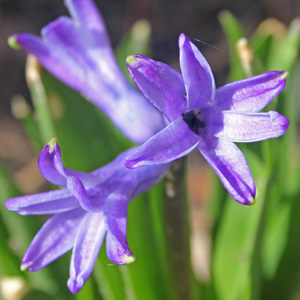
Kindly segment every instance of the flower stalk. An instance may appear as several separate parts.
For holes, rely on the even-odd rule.
[[[187,176],[187,158],[182,158],[173,162],[166,176],[165,183],[165,199],[163,208],[165,219],[165,226],[166,246],[168,254],[168,258],[169,270],[172,284],[170,289],[173,290],[175,299],[193,299],[193,287],[192,289],[193,279],[190,257],[190,227],[188,215],[188,207],[187,184],[186,180]]]

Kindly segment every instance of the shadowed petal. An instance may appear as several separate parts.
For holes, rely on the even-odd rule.
[[[187,103],[185,95],[185,89],[182,77],[180,73],[164,63],[158,62],[141,55],[134,56],[129,56],[126,61],[128,71],[132,78],[146,98],[164,114],[169,121],[172,121],[181,116],[181,113],[187,109]]]
[[[193,150],[197,145],[199,143],[200,137],[193,133],[183,119],[181,117],[172,122],[168,126],[139,147],[126,159],[125,163],[126,167],[131,168],[135,168],[141,166],[149,165],[162,164],[170,162],[187,154]]]
[[[215,104],[224,110],[230,110],[244,112],[257,112],[264,108],[268,103],[284,89],[286,84],[287,72],[273,71],[266,73],[246,79],[227,84],[217,89],[215,99]]]
[[[89,196],[84,186],[80,180],[78,178],[70,176],[69,178],[68,176],[68,182],[67,186],[74,196],[78,201],[80,205],[84,210],[92,212],[98,212],[102,210],[102,202],[98,201],[91,201],[93,198]]]
[[[120,264],[127,264],[136,260],[129,248],[126,237],[127,215],[128,204],[128,200],[126,196],[116,194],[112,194],[107,198],[107,203],[105,209],[106,222],[108,231],[107,230],[106,243],[106,249],[108,257],[113,263]]]
[[[22,215],[31,215],[50,214],[59,213],[79,207],[79,202],[75,199],[70,191],[66,189],[61,190],[51,191],[48,192],[37,194],[12,198],[6,201],[6,208],[9,210],[14,211]]]
[[[208,63],[196,46],[194,45],[186,35],[182,34],[179,37],[180,65],[185,86],[187,94],[188,104],[188,108],[192,109],[205,106],[213,100],[215,92],[215,83],[213,75],[210,67]]]
[[[232,197],[241,204],[248,205],[254,204],[256,191],[254,181],[245,157],[240,150],[234,143],[219,139],[221,140],[215,140],[215,147],[205,149],[198,147],[198,149],[219,177],[224,186]]]
[[[252,142],[264,140],[266,139],[279,137],[285,133],[289,125],[289,120],[277,112],[273,111],[266,113],[242,113],[227,111],[223,111],[223,123],[218,125],[221,129],[219,133],[215,134],[217,137],[236,142]]]
[[[36,235],[24,256],[22,262],[21,269],[24,270],[36,271],[44,267],[68,251],[73,247],[75,240],[77,230],[85,212],[80,208],[53,216],[47,221]]]
[[[158,164],[160,165],[146,166],[140,168],[129,170],[137,173],[136,174],[135,180],[128,179],[130,180],[127,181],[131,182],[131,189],[130,193],[127,194],[129,198],[130,201],[137,197],[140,194],[146,191],[152,187],[158,182],[159,182],[166,173],[169,168],[170,164]]]
[[[103,215],[102,213],[88,213],[85,217],[80,225],[78,232],[72,254],[70,268],[70,277],[68,281],[68,286],[71,292],[75,294],[81,289],[91,273],[97,257],[104,238],[106,231],[106,227]]]

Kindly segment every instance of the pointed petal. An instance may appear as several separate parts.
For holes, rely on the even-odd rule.
[[[267,104],[285,88],[286,80],[288,73],[283,71],[272,71],[267,73],[266,73],[246,79],[230,83],[217,89],[215,99],[215,104],[225,110],[230,110],[244,112],[257,112],[264,108]]]
[[[204,157],[214,170],[219,177],[224,186],[232,197],[238,202],[245,205],[250,205],[254,204],[256,190],[252,175],[246,160],[243,154],[240,150],[234,143],[223,140],[215,140],[213,147],[205,149],[198,147],[199,150]]]
[[[180,63],[183,78],[187,94],[188,104],[188,108],[192,109],[205,106],[213,100],[215,92],[215,83],[213,75],[210,67],[208,63],[196,46],[194,45],[186,35],[182,34],[179,37]]]
[[[37,194],[12,198],[6,201],[6,208],[9,210],[14,211],[22,215],[35,215],[52,214],[59,213],[77,208],[79,207],[79,202],[75,199],[70,191],[66,189],[61,190],[51,191],[48,192]]]
[[[40,155],[38,161],[39,168],[41,173],[46,180],[54,184],[61,186],[66,186],[67,182],[66,181],[66,176],[63,165],[61,161],[61,153],[60,148],[57,142],[54,139],[45,146]]]
[[[23,258],[21,269],[24,270],[36,271],[44,267],[68,251],[73,247],[77,230],[82,219],[85,213],[81,208],[55,215],[46,222],[37,234],[30,245]]]
[[[127,222],[127,218],[128,200],[126,196],[117,194],[111,194],[108,198],[106,204],[105,211],[106,223],[108,229],[106,239],[106,249],[108,257],[113,263],[120,264],[127,264],[136,260],[129,248],[126,237]]]
[[[102,17],[98,9],[93,1],[89,0],[65,0],[65,4],[73,18],[84,34],[92,45],[100,44],[103,48],[103,46],[107,45],[107,48],[110,48],[109,41],[106,31],[106,28]]]
[[[101,190],[99,195],[99,193],[91,192],[95,195],[92,198],[87,192],[83,184],[82,183],[78,178],[70,176],[68,179],[67,187],[78,201],[81,207],[85,210],[91,212],[98,212],[102,210],[103,202],[102,200],[101,202]],[[94,189],[97,188],[96,186]]]
[[[69,86],[74,89],[82,92],[86,90],[85,77],[85,72],[73,57],[69,55],[59,47],[51,47],[43,42],[42,39],[33,35],[25,33],[12,36],[16,41],[16,42],[22,49],[28,53],[33,54],[44,67],[55,76]]]
[[[68,281],[68,286],[71,292],[75,294],[82,288],[85,282],[91,274],[93,268],[101,246],[105,237],[106,229],[103,213],[90,213],[85,216],[79,228],[72,254],[70,268],[70,277]]]
[[[101,168],[97,170],[92,173],[87,173],[75,171],[67,168],[63,166],[61,159],[61,151],[56,139],[52,139],[44,148],[41,153],[38,162],[39,168],[41,173],[45,179],[54,184],[61,186],[67,186],[67,179],[69,176],[76,177],[85,185],[88,186],[95,184],[107,177],[110,173],[108,168]]]
[[[285,133],[289,125],[289,120],[277,112],[273,111],[266,113],[241,113],[228,111],[224,111],[222,115],[223,115],[223,120],[218,124],[214,124],[216,133],[215,136],[224,139],[231,141],[238,142],[252,142],[264,140],[266,139],[279,137]]]
[[[135,168],[141,166],[167,163],[177,159],[187,154],[193,150],[197,145],[199,143],[200,137],[191,131],[188,126],[181,117],[170,124],[164,129],[150,139],[145,143],[139,147],[126,159],[125,163],[126,167],[131,168]]]
[[[163,63],[155,61],[141,55],[134,56],[129,56],[126,61],[128,71],[134,81],[147,99],[163,113],[170,122],[181,116],[182,112],[186,110],[187,106],[187,102],[185,96],[185,88],[181,74],[169,66]]]

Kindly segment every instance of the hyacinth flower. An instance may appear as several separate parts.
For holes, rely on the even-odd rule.
[[[91,173],[78,172],[64,167],[61,160],[61,152],[58,144],[55,139],[45,146],[40,155],[38,162],[41,174],[50,182],[66,188],[58,190],[18,197],[7,200],[6,205],[7,209],[14,211],[22,215],[36,215],[53,214],[36,235],[28,249],[22,261],[21,270],[36,271],[44,267],[68,251],[73,248],[70,266],[70,277],[68,281],[68,286],[71,292],[76,293],[80,290],[91,273],[104,238],[106,235],[106,249],[108,257],[115,264],[127,264],[133,262],[135,259],[128,246],[126,235],[127,211],[129,202],[159,181],[168,169],[168,165],[163,165],[146,167],[135,170],[128,170],[124,165],[124,158],[130,154],[132,149],[123,152],[113,161],[107,165]]]
[[[63,16],[44,27],[41,31],[41,38],[27,33],[15,34],[9,38],[9,44],[15,48],[21,48],[36,57],[42,66],[64,83],[82,94],[105,113],[122,132],[135,143],[142,143],[163,128],[165,124],[161,115],[127,80],[122,73],[116,62],[102,17],[94,4],[91,0],[64,0],[72,18]]]
[[[213,75],[210,66],[196,46],[182,33],[179,40],[181,74],[167,65],[139,55],[128,57],[127,64],[130,75],[148,100],[158,108],[169,121],[169,125],[147,141],[128,156],[126,163],[127,168],[133,168],[170,162],[187,154],[197,147],[200,152],[220,178],[224,186],[235,200],[248,206],[255,202],[256,189],[253,178],[246,160],[243,154],[233,142],[253,142],[281,136],[285,133],[289,125],[289,120],[277,112],[273,111],[257,113],[262,109],[277,95],[283,90],[286,84],[287,72],[274,71],[231,83],[216,89]]]

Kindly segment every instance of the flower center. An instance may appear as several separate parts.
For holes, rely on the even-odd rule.
[[[182,113],[183,120],[184,120],[192,131],[197,134],[199,133],[199,128],[205,128],[205,123],[199,119],[201,115],[201,114],[200,110],[194,109],[195,110],[186,111]]]

